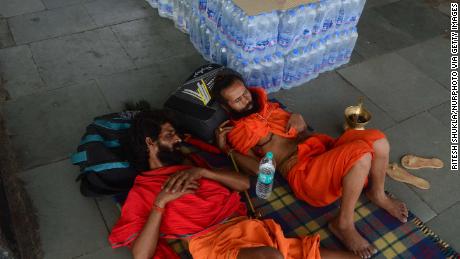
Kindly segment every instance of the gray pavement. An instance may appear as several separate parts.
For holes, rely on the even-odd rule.
[[[118,210],[110,199],[90,199],[80,196],[75,179],[79,172],[77,167],[71,165],[68,158],[78,144],[85,127],[94,116],[120,110],[124,101],[145,98],[159,107],[170,93],[197,67],[205,62],[193,47],[187,36],[176,29],[171,21],[161,18],[143,0],[0,0],[0,70],[10,97],[5,108],[8,129],[23,172],[21,176],[37,208],[45,258],[129,258],[129,252],[123,249],[111,250],[106,238],[118,215]],[[392,144],[391,160],[397,162],[404,153],[441,157],[449,165],[449,57],[447,32],[449,25],[449,7],[446,1],[392,0],[368,0],[359,25],[359,39],[351,62],[335,71],[326,73],[305,85],[273,94],[293,110],[301,112],[316,130],[336,136],[340,134],[343,108],[356,103],[359,96],[365,96],[365,104],[374,116],[371,126],[384,130]],[[416,175],[431,181],[431,190],[422,190],[388,179],[386,187],[407,203],[409,208],[455,249],[460,250],[459,224],[460,204],[460,175],[449,171],[448,166],[444,169],[411,171]]]

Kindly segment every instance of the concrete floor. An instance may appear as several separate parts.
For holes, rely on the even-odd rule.
[[[120,110],[124,101],[144,98],[160,106],[168,95],[197,67],[205,62],[193,47],[187,36],[176,29],[171,21],[162,18],[142,0],[0,0],[0,71],[5,81],[10,97],[6,105],[7,126],[22,169],[21,178],[26,181],[28,189],[38,211],[45,258],[129,258],[129,252],[123,249],[114,251],[108,245],[107,236],[119,213],[110,199],[87,199],[80,195],[75,179],[79,169],[71,165],[68,158],[75,149],[86,125],[97,115]],[[438,170],[417,170],[412,173],[431,181],[431,190],[421,190],[389,179],[386,185],[388,190],[407,202],[409,208],[455,249],[460,251],[460,220],[460,175],[449,170],[449,43],[448,39],[449,17],[448,2],[412,0],[368,0],[359,24],[359,38],[351,63],[335,71],[323,74],[318,78],[302,86],[273,94],[295,111],[301,112],[317,131],[337,136],[340,132],[343,108],[357,102],[358,96],[365,96],[365,104],[374,116],[372,125],[385,131],[392,145],[391,160],[397,162],[404,153],[441,157],[448,167]]]

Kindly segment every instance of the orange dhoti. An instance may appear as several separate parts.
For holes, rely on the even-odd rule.
[[[319,247],[320,239],[319,235],[315,235],[299,238],[285,238],[281,227],[270,219],[263,220],[249,219],[245,217],[239,217],[233,219],[214,230],[203,235],[191,239],[189,245],[189,250],[193,258],[222,259],[236,259],[240,249],[245,248],[268,246],[276,249],[282,254],[285,259],[320,259]]]
[[[294,167],[288,172],[287,179],[289,184],[297,198],[305,201],[313,206],[319,207],[329,205],[338,199],[342,194],[342,180],[357,161],[366,153],[374,154],[373,145],[374,141],[385,138],[384,134],[377,130],[348,130],[336,140],[333,143],[332,147],[320,154],[312,156],[309,155],[312,149],[312,139],[308,139],[304,142],[298,145],[298,161]]]
[[[311,136],[298,146],[297,155],[297,162],[286,176],[290,186],[297,197],[316,207],[329,205],[338,199],[342,193],[342,180],[357,161],[366,153],[374,154],[373,145],[374,141],[385,138],[384,134],[377,130],[348,130],[336,140],[324,134],[315,134]],[[289,139],[295,140],[298,136],[296,129],[291,127],[286,133],[286,126],[288,125],[291,114],[280,108],[279,104],[268,101],[265,91],[259,88],[254,88],[250,91],[257,95],[260,107],[259,111],[243,118],[232,120],[234,126],[227,136],[229,143],[239,152],[246,155],[259,141],[270,133]]]

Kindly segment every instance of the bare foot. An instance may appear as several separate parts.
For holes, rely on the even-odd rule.
[[[385,194],[382,198],[373,195],[368,192],[366,192],[367,197],[376,205],[385,210],[391,215],[393,216],[402,222],[405,223],[407,222],[408,214],[408,210],[405,203],[399,200],[389,196]]]
[[[328,227],[331,232],[352,252],[356,255],[362,258],[369,258],[378,251],[374,247],[358,233],[354,225],[348,226],[342,226],[338,223],[338,219],[335,218],[329,222]]]

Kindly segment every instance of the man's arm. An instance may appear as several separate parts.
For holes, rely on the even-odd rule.
[[[252,153],[252,151],[249,151],[249,155],[245,155],[235,150],[230,150],[229,155],[230,153],[233,157],[240,170],[249,174],[257,176],[258,175],[259,165],[259,158]]]
[[[152,210],[148,219],[142,231],[139,236],[134,243],[132,249],[132,254],[134,259],[148,259],[152,258],[155,252],[158,243],[159,235],[159,229],[161,222],[162,217],[162,213],[156,210]],[[159,207],[164,207],[164,205],[155,205]]]
[[[257,175],[259,162],[258,158],[249,150],[249,156],[236,151],[231,149],[227,142],[227,134],[231,131],[233,127],[226,127],[229,121],[226,121],[219,126],[215,131],[216,143],[219,149],[226,154],[232,154],[235,160],[235,161],[242,171],[253,175]]]
[[[295,128],[298,133],[300,133],[305,132],[308,128],[308,127],[301,114],[296,113],[292,113],[286,125],[286,132],[288,132],[291,128]]]
[[[174,192],[169,192],[163,189],[157,196],[155,201],[151,212],[148,219],[141,232],[137,238],[134,242],[132,249],[133,258],[138,259],[151,259],[155,253],[158,244],[159,234],[159,230],[161,223],[163,211],[167,203],[180,197],[183,195],[193,193],[198,188],[198,184],[194,181],[192,181],[185,185],[184,191],[173,193]]]
[[[166,182],[163,186],[163,190],[167,191],[176,192],[183,191],[186,186],[191,182],[196,181],[201,178],[206,178],[218,182],[232,190],[239,191],[243,191],[249,189],[250,185],[248,176],[238,173],[234,171],[226,170],[212,170],[201,168],[192,168],[177,173],[171,176]]]

